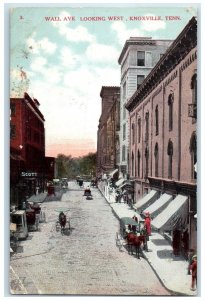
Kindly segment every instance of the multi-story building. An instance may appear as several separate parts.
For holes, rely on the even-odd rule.
[[[153,40],[152,38],[146,37],[141,38],[139,37],[132,37],[126,41],[119,58],[118,62],[121,66],[121,82],[120,87],[121,91],[120,106],[120,171],[125,179],[127,177],[128,171],[129,149],[129,134],[130,130],[129,127],[128,114],[125,106],[128,100],[133,94],[140,86],[145,78],[163,55],[172,42],[171,40]]]
[[[131,177],[135,182],[135,187],[136,209],[141,210],[146,209],[151,212],[153,219],[152,223],[157,229],[170,230],[177,228],[184,229],[188,229],[190,236],[190,247],[196,248],[196,209],[197,205],[196,198],[196,174],[197,152],[196,142],[197,138],[196,128],[197,86],[197,21],[193,17],[143,82],[139,89],[135,92],[126,105],[129,112],[129,120],[131,129],[129,146],[130,150],[129,172]],[[158,197],[154,199],[152,204],[151,198],[154,194],[153,191],[158,191]]]
[[[44,190],[46,177],[45,150],[45,140],[44,117],[39,109],[39,103],[36,99],[32,99],[26,92],[23,98],[10,98],[10,147],[11,151],[10,160],[10,168],[11,180],[10,184],[11,188],[11,203],[21,206],[23,199],[24,198],[36,193],[36,190]]]
[[[107,174],[116,169],[116,168],[119,163],[119,132],[120,128],[119,117],[119,102],[120,94],[119,96],[120,88],[116,87],[103,86],[100,93],[100,96],[102,100],[102,112],[100,117],[99,122],[97,137],[97,177],[99,178]]]

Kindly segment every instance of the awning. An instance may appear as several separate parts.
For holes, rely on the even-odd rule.
[[[155,200],[155,202],[148,207],[146,209],[143,213],[145,213],[145,211],[148,211],[150,214],[151,218],[154,218],[165,209],[172,199],[173,197],[172,195],[164,193],[159,199]]]
[[[155,229],[165,231],[169,231],[177,228],[181,228],[186,223],[188,207],[187,208],[188,202],[188,197],[183,195],[177,195],[175,199],[171,201],[167,207],[152,221],[152,225]]]
[[[123,178],[120,179],[116,182],[115,183],[116,186],[118,187],[122,185],[124,183],[125,179]]]
[[[112,178],[114,175],[115,174],[118,172],[118,169],[116,169],[107,175],[110,175],[108,176]]]
[[[127,187],[131,188],[131,186],[134,190],[134,188],[133,184],[129,181],[127,181],[121,185],[121,188],[123,188],[127,186]]]
[[[142,211],[144,210],[156,200],[158,196],[158,192],[155,190],[151,190],[148,194],[141,199],[133,206],[134,208],[134,209]]]

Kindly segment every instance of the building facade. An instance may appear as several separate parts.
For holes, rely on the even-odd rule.
[[[10,170],[11,177],[10,178],[11,195],[10,199],[12,204],[14,204],[20,208],[25,198],[40,191],[44,191],[46,178],[45,142],[44,116],[39,109],[40,104],[36,99],[32,99],[26,92],[23,98],[11,98],[10,101]]]
[[[172,44],[165,54],[146,78],[143,83],[130,99],[125,107],[129,110],[130,134],[130,151],[129,172],[131,177],[135,182],[135,197],[137,202],[153,189],[159,191],[159,194],[167,193],[173,196],[182,195],[187,197],[187,207],[185,212],[186,222],[184,225],[189,231],[190,235],[190,246],[196,248],[196,214],[197,210],[196,191],[197,136],[196,127],[197,116],[196,112],[197,106],[197,21],[193,17],[184,29]]]
[[[129,123],[129,117],[125,106],[128,100],[138,88],[139,88],[143,81],[166,51],[170,45],[172,41],[170,40],[152,40],[152,38],[144,38],[132,37],[126,41],[119,58],[118,62],[121,66],[121,80],[120,87],[121,91],[120,104],[120,172],[122,173],[123,177],[127,178],[128,171],[129,151],[129,136],[130,132]]]
[[[120,94],[119,96],[120,88],[116,87],[103,86],[101,90],[100,95],[102,103],[102,110],[99,122],[97,137],[97,175],[96,173],[97,178],[102,178],[102,177],[115,169],[119,163],[119,129],[120,131],[119,109],[120,101],[119,103]]]

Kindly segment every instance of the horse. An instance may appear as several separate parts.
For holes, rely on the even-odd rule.
[[[127,234],[127,238],[128,252],[129,253],[131,249],[131,254],[133,254],[133,246],[135,247],[136,255],[139,260],[140,258],[141,247],[142,243],[144,246],[146,241],[146,236],[144,235],[140,235],[138,236],[131,232]]]
[[[66,215],[64,213],[60,213],[59,218],[60,225],[61,227],[61,231],[65,229],[66,221]]]

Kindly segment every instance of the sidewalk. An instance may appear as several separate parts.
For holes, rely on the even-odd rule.
[[[174,295],[185,296],[197,296],[197,291],[190,291],[191,283],[191,275],[188,275],[187,272],[188,263],[182,256],[173,256],[173,250],[171,245],[162,235],[157,232],[153,232],[148,242],[148,252],[143,251],[143,257],[147,260],[159,279],[166,289],[173,293]],[[114,196],[110,195],[108,200],[105,198],[110,205],[114,213],[119,219],[123,217],[133,217],[135,214],[140,220],[141,218],[139,214],[138,214],[125,203],[116,203]]]
[[[42,203],[45,199],[47,196],[47,192],[43,192],[45,193],[40,193],[36,195],[32,195],[31,197],[27,199],[27,202],[32,202],[36,203],[34,202]]]

